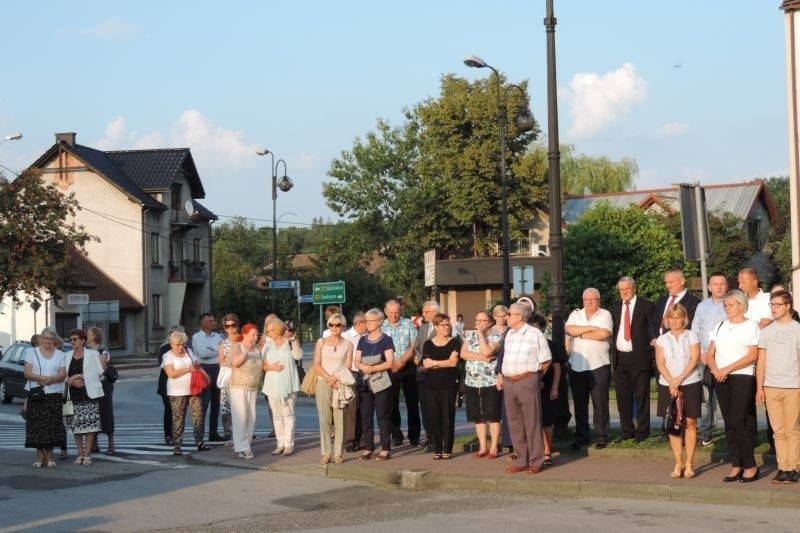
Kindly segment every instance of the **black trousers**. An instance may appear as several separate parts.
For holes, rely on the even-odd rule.
[[[426,387],[425,391],[429,425],[430,430],[429,437],[432,437],[434,453],[440,454],[444,453],[448,454],[452,454],[454,438],[455,404],[456,388],[452,387],[436,390],[432,390]]]
[[[163,428],[165,437],[169,437],[172,438],[172,408],[170,403],[169,396],[165,395],[161,395],[162,400],[164,408],[163,417]]]
[[[392,384],[390,389],[391,395],[390,417],[391,429],[391,438],[395,441],[402,441],[404,437],[401,428],[400,401],[400,391],[402,390],[407,411],[408,439],[413,444],[419,443],[421,428],[419,405],[419,391],[417,383],[416,368],[414,364],[407,364],[402,370],[396,373],[390,373]]]
[[[641,369],[641,363],[634,360],[635,355],[630,352],[618,352],[617,363],[614,372],[615,387],[617,395],[617,405],[620,419],[621,433],[622,438],[629,438],[646,439],[650,432],[650,383],[651,375],[649,363],[645,369]],[[637,416],[634,424],[633,415],[634,411]]]
[[[605,365],[590,371],[576,372],[570,369],[569,373],[570,385],[572,391],[576,426],[575,435],[575,441],[587,445],[590,441],[588,410],[590,398],[593,406],[593,419],[596,442],[607,442],[610,431],[609,396],[610,376],[611,372],[610,365]]]
[[[426,386],[426,374],[424,373],[417,372],[417,382],[419,401],[419,409],[421,416],[421,424],[426,434],[426,438],[430,438],[431,432],[428,418],[427,399],[425,392]]]
[[[377,393],[374,393],[368,389],[359,393],[359,399],[361,414],[362,438],[365,450],[374,451],[375,447],[374,440],[374,420],[377,416],[379,431],[379,437],[380,447],[382,451],[391,451],[391,426],[390,417],[392,393],[391,388],[389,388]]]
[[[740,467],[744,469],[754,468],[756,464],[753,448],[756,436],[755,376],[730,374],[723,383],[715,381],[718,403],[724,420],[726,437],[729,453],[729,458],[733,467]]]
[[[202,397],[202,410],[204,417],[208,420],[209,438],[218,437],[218,423],[220,411],[220,391],[216,384],[219,371],[219,364],[201,364],[202,367],[208,375],[210,383],[203,392]],[[206,414],[210,404],[210,417]]]

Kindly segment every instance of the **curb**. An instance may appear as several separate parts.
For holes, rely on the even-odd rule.
[[[706,487],[693,487],[685,484],[677,485],[607,481],[539,480],[529,477],[480,477],[438,473],[425,470],[390,470],[352,465],[307,465],[266,466],[223,459],[219,460],[200,458],[193,454],[187,458],[190,463],[302,475],[368,483],[380,486],[399,488],[416,491],[439,490],[504,491],[551,497],[636,499],[669,502],[679,502],[788,508],[800,508],[800,493],[793,493],[777,490],[743,491],[731,488],[710,489]],[[598,450],[597,455],[602,455],[607,450]]]

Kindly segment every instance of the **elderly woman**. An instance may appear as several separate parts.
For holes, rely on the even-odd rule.
[[[317,376],[315,395],[320,427],[321,457],[320,464],[329,464],[332,454],[334,463],[342,463],[344,420],[344,405],[334,400],[334,390],[338,397],[348,385],[340,383],[340,380],[352,381],[351,369],[353,354],[353,344],[342,336],[346,323],[345,317],[337,312],[328,317],[327,327],[330,335],[319,339],[316,344],[314,353],[313,366]],[[332,424],[334,429],[334,437],[333,450],[331,450],[331,428]]]
[[[105,455],[115,455],[115,446],[114,442],[115,424],[113,406],[113,398],[114,384],[109,381],[104,376],[101,378],[104,395],[99,401],[100,411],[101,432],[107,435],[108,443]],[[100,356],[104,361],[106,367],[110,361],[110,354],[107,348],[103,343],[103,334],[101,328],[93,327],[87,331],[87,339],[86,346],[98,352]],[[95,441],[96,448],[99,444]],[[99,451],[99,449],[93,449],[93,451]]]
[[[167,384],[168,378],[163,367],[163,356],[172,349],[169,340],[170,335],[175,332],[184,332],[183,326],[177,325],[172,325],[169,329],[164,343],[159,347],[158,356],[158,365],[160,370],[157,387],[157,394],[161,396],[163,407],[163,421],[164,441],[166,446],[172,446],[172,412],[169,397],[167,393]]]
[[[466,383],[467,420],[474,423],[479,443],[479,451],[473,455],[477,458],[487,457],[494,458],[499,456],[501,449],[500,437],[502,393],[497,389],[496,356],[500,346],[502,336],[491,328],[492,323],[487,312],[479,311],[475,316],[475,330],[468,333],[461,349],[461,359],[466,360]],[[491,449],[488,448],[486,435],[487,423],[491,437]]]
[[[698,365],[700,354],[700,338],[692,331],[686,329],[689,321],[687,309],[679,303],[667,310],[666,319],[669,330],[657,339],[655,347],[655,362],[660,375],[658,390],[657,415],[664,417],[673,397],[681,395],[683,400],[683,414],[685,418],[685,430],[683,436],[668,435],[675,460],[675,468],[669,476],[673,479],[695,477],[693,461],[697,438],[697,419],[700,415],[702,399],[701,374]],[[684,436],[685,438],[686,457],[684,462],[683,455]]]
[[[91,452],[97,433],[101,430],[100,415],[100,399],[104,394],[101,378],[105,369],[106,361],[96,350],[86,347],[87,335],[83,330],[76,329],[69,332],[69,340],[72,345],[73,349],[67,356],[66,361],[68,394],[73,403],[74,414],[67,417],[67,425],[74,435],[78,456],[73,464],[92,465]]]
[[[27,400],[26,419],[25,448],[35,448],[37,456],[32,466],[37,469],[43,466],[56,467],[52,455],[54,447],[59,446],[65,439],[64,427],[62,421],[63,385],[66,375],[64,354],[55,347],[57,333],[50,328],[45,328],[40,334],[40,346],[25,350],[24,376],[28,381],[25,387],[29,392],[36,387],[43,387],[43,395],[39,393],[37,399],[32,396]]]
[[[261,352],[265,374],[262,392],[267,396],[272,415],[277,445],[272,455],[292,455],[294,451],[295,409],[295,400],[297,393],[300,389],[300,384],[295,360],[301,360],[303,355],[300,343],[295,341],[294,334],[287,335],[286,326],[284,322],[277,318],[273,318],[266,325],[267,339]]]
[[[359,399],[361,410],[363,450],[360,460],[367,460],[372,458],[375,449],[374,436],[374,419],[377,415],[381,450],[375,459],[388,460],[391,456],[391,424],[390,420],[391,402],[391,381],[387,372],[391,370],[394,357],[394,345],[392,338],[382,332],[380,327],[385,315],[378,309],[374,308],[366,312],[366,322],[367,334],[359,339],[355,355],[355,365],[363,378],[358,388]]]
[[[424,343],[422,351],[422,363],[427,372],[425,390],[429,424],[433,439],[434,454],[433,459],[450,459],[452,455],[454,437],[456,369],[459,359],[460,341],[452,335],[450,318],[447,314],[437,313],[432,320],[436,335]]]
[[[755,415],[755,365],[758,353],[759,330],[758,323],[745,318],[744,314],[748,308],[748,298],[742,291],[734,290],[727,293],[723,299],[723,307],[728,318],[712,330],[709,336],[711,342],[704,362],[710,369],[714,378],[719,407],[723,416],[731,466],[730,473],[723,478],[723,482],[752,482],[759,478],[759,470],[756,464],[753,447],[756,435],[750,430]]]
[[[175,331],[169,335],[170,350],[163,355],[162,367],[168,377],[166,387],[172,414],[172,433],[173,455],[181,457],[185,418],[187,406],[191,416],[195,443],[198,451],[205,451],[211,448],[203,442],[204,428],[204,416],[202,406],[202,395],[191,395],[191,373],[195,371],[200,372],[205,372],[200,366],[200,362],[186,346],[189,337],[182,331]]]
[[[230,354],[233,343],[240,341],[240,322],[237,314],[229,313],[223,317],[223,326],[225,335],[225,339],[220,343],[218,351],[218,360],[220,368],[231,367]],[[220,415],[223,427],[223,438],[227,441],[231,440],[232,434],[232,418],[229,388],[220,388]]]
[[[258,328],[253,324],[246,324],[242,329],[241,341],[234,343],[230,351],[230,359],[233,370],[230,384],[229,395],[232,420],[232,432],[234,452],[238,453],[240,458],[249,460],[254,457],[251,446],[256,417],[256,403],[258,395],[258,386],[263,372],[261,355],[257,346],[258,334]]]

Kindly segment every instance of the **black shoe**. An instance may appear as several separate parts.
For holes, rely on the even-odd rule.
[[[572,451],[578,451],[582,449],[583,447],[587,445],[586,443],[578,442],[577,441],[572,443],[570,447]]]
[[[773,484],[790,483],[789,479],[793,473],[789,471],[778,470],[777,474],[771,481]]]
[[[788,472],[787,481],[789,483],[796,483],[800,482],[800,471],[792,471]]]
[[[391,444],[396,447],[402,445],[403,441],[402,437],[401,439],[392,439]]]
[[[759,479],[760,473],[760,469],[756,468],[755,474],[749,477],[745,477],[744,475],[741,476],[739,480],[740,482],[745,483],[753,482]]]
[[[172,436],[165,435],[164,439],[166,447],[167,446],[172,446],[173,442]]]
[[[209,441],[212,442],[224,442],[227,440],[222,436],[218,434],[214,434],[209,437]]]
[[[596,450],[597,448],[598,450],[602,449],[605,449],[607,446],[607,442],[603,441],[597,441],[594,446]]]
[[[740,469],[739,473],[732,476],[727,476],[723,477],[723,482],[727,482],[726,483],[738,481],[743,478],[742,477],[742,472]]]

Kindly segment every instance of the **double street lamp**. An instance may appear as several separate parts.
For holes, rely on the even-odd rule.
[[[273,222],[272,227],[273,247],[272,281],[278,280],[277,271],[277,195],[278,189],[283,192],[289,192],[293,187],[293,182],[287,175],[286,162],[282,159],[275,161],[274,153],[266,149],[257,149],[256,154],[260,156],[270,155],[271,161],[270,167],[271,173],[271,178],[273,209]],[[283,163],[283,175],[279,180],[277,176],[278,168]]]
[[[473,68],[489,68],[494,72],[496,83],[496,102],[500,140],[501,200],[501,245],[502,265],[503,303],[506,307],[510,305],[510,271],[507,191],[508,187],[506,163],[507,111],[509,89],[515,88],[525,96],[524,90],[517,85],[510,85],[506,87],[501,96],[501,88],[500,75],[496,68],[488,64],[482,59],[473,55],[468,55],[464,60],[464,64]],[[520,133],[531,131],[535,126],[535,120],[527,109],[515,117],[515,124]]]

